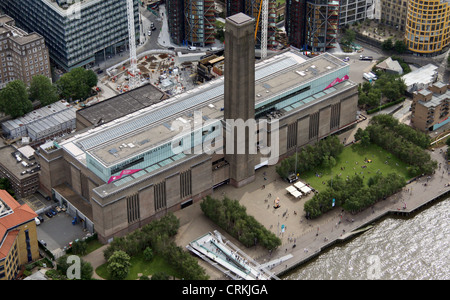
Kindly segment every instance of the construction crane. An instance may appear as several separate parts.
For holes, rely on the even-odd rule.
[[[261,13],[262,11],[261,30],[261,59],[267,57],[267,44],[268,22],[268,4],[269,0],[260,0],[260,5],[255,31],[255,40],[256,42],[258,28],[259,26],[259,21],[261,17]]]
[[[128,68],[128,72],[129,82],[128,80],[129,90],[130,90],[139,86],[141,82],[140,80],[140,76],[137,64],[136,46],[135,41],[136,37],[135,36],[134,10],[133,4],[133,0],[127,0],[127,7],[128,29],[129,44],[130,58],[130,67]]]

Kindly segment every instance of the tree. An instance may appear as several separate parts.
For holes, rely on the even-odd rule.
[[[61,97],[66,99],[70,101],[75,100],[83,100],[90,96],[91,88],[97,84],[97,77],[95,73],[91,70],[87,70],[81,67],[73,69],[59,78],[57,82],[57,86]]]
[[[401,54],[405,52],[407,48],[405,42],[402,40],[397,40],[394,44],[394,48],[397,53]]]
[[[384,41],[383,41],[381,45],[383,50],[392,50],[393,46],[393,42],[391,38],[388,39]]]
[[[23,81],[19,80],[14,80],[6,85],[0,92],[0,111],[4,112],[5,114],[9,115],[13,118],[19,117],[24,115],[32,110],[32,104],[28,97],[27,90],[26,86]]]
[[[166,273],[161,271],[157,271],[159,272],[156,272],[152,275],[151,280],[169,280],[170,278],[170,276]]]
[[[130,261],[130,257],[126,252],[119,250],[120,251],[115,251],[110,257],[107,263],[107,269],[113,279],[117,280],[121,280],[125,279],[128,274],[129,270],[129,268],[131,265]]]
[[[29,98],[32,101],[40,101],[41,105],[48,105],[53,103],[57,101],[58,99],[57,91],[56,87],[51,82],[49,78],[43,75],[37,75],[33,77],[30,86],[28,90]]]
[[[349,46],[355,40],[356,36],[356,34],[354,30],[350,29],[346,29],[343,37],[341,41],[344,44]]]
[[[85,255],[87,252],[87,245],[86,241],[77,241],[73,243],[72,248],[73,254],[80,255]]]
[[[145,249],[143,253],[144,255],[144,259],[147,261],[151,261],[153,258],[153,252],[151,248],[149,247],[145,248]]]

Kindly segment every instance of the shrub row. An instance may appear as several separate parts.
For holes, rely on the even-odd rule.
[[[275,234],[268,230],[262,225],[252,216],[247,215],[245,207],[239,204],[238,200],[232,200],[226,197],[222,200],[215,199],[209,196],[206,196],[200,205],[203,212],[209,218],[228,233],[237,239],[247,247],[248,247],[258,244],[270,250],[274,249],[281,245],[281,241]]]

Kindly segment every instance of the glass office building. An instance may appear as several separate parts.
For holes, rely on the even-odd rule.
[[[50,57],[54,62],[65,70],[96,63],[96,57],[103,60],[107,55],[114,54],[118,47],[126,47],[128,36],[128,26],[126,0],[87,0],[83,1],[75,0],[70,1],[66,0],[30,0],[26,1],[8,0],[1,0],[0,9],[15,19],[17,25],[30,32],[36,32],[43,36],[49,49]],[[134,0],[135,4],[134,20],[137,34],[139,34],[139,20],[138,1]]]

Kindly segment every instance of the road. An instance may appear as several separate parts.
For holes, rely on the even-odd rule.
[[[357,52],[349,53],[342,52],[340,48],[333,49],[333,50],[329,52],[337,57],[342,58],[349,57],[350,60],[348,62],[350,66],[349,77],[353,82],[358,83],[362,83],[365,81],[362,76],[363,73],[370,72],[378,59],[385,56],[380,50],[371,48],[366,48],[364,47],[361,53]],[[375,59],[372,61],[363,61],[359,60],[359,55],[371,56]]]

